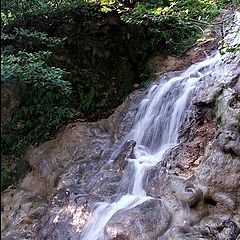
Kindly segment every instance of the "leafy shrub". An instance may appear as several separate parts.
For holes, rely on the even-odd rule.
[[[160,44],[164,44],[165,48],[176,51],[182,50],[182,49],[192,45],[196,40],[197,36],[203,32],[202,27],[210,24],[210,20],[219,13],[219,11],[223,5],[223,1],[211,0],[203,0],[199,1],[191,0],[180,1],[170,0],[166,1],[154,0],[146,2],[137,2],[133,9],[129,9],[122,13],[121,18],[126,23],[146,28],[151,36],[153,49]]]
[[[59,127],[61,123],[73,117],[75,110],[72,108],[70,99],[72,92],[72,88],[70,83],[66,78],[68,74],[65,70],[50,65],[52,56],[52,53],[48,51],[39,51],[34,53],[23,51],[19,51],[15,53],[17,49],[6,47],[2,50],[1,63],[1,81],[11,83],[15,85],[17,90],[21,96],[21,102],[19,107],[14,113],[11,120],[4,125],[5,132],[1,135],[2,155],[7,155],[12,156],[10,163],[7,158],[3,158],[3,163],[1,168],[2,176],[2,183],[1,187],[4,188],[13,183],[23,176],[27,168],[27,164],[23,161],[22,156],[26,148],[30,144],[34,145],[46,140]],[[43,44],[48,44],[52,39],[49,40],[45,34],[40,34],[36,32],[31,33],[28,31],[23,32],[21,29],[16,35],[31,38],[36,37],[43,39]],[[14,39],[14,35],[4,35],[5,39]],[[59,39],[53,39],[55,43],[50,46],[52,47],[59,43]]]
[[[7,81],[13,81],[17,82],[22,92],[22,95],[24,95],[25,91],[35,89],[55,90],[62,94],[69,94],[71,90],[70,83],[67,81],[63,80],[63,75],[67,73],[59,68],[47,66],[46,60],[50,58],[51,53],[46,51],[45,52],[29,53],[20,51],[16,54],[5,55],[1,56],[1,67],[2,69],[1,74],[2,82]]]

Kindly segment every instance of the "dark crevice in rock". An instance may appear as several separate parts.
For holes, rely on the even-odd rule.
[[[211,198],[209,197],[207,198],[205,198],[204,201],[207,205],[216,206],[217,204],[217,202]]]

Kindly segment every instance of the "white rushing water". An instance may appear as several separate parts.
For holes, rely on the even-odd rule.
[[[81,240],[104,240],[108,238],[104,234],[104,228],[113,215],[118,211],[130,209],[152,198],[146,195],[144,188],[144,182],[147,170],[162,161],[165,153],[178,144],[179,138],[179,131],[185,122],[187,122],[190,115],[190,111],[192,106],[191,101],[193,91],[199,81],[210,75],[214,68],[219,67],[219,64],[226,55],[222,57],[219,52],[203,61],[193,65],[178,76],[165,80],[159,84],[153,85],[150,89],[146,97],[141,102],[132,129],[122,142],[131,139],[136,141],[134,152],[136,159],[129,159],[129,163],[133,168],[132,178],[129,184],[127,194],[120,193],[117,199],[113,202],[102,202],[98,203],[82,233]],[[239,35],[233,41],[240,42]],[[239,21],[239,12],[236,19]],[[227,39],[233,39],[231,35]]]

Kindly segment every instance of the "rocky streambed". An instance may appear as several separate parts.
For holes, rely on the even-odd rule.
[[[239,239],[240,217],[239,201],[240,197],[240,59],[240,53],[236,52],[223,59],[219,66],[211,69],[211,74],[199,81],[192,97],[191,117],[181,129],[179,136],[179,143],[166,153],[164,160],[148,170],[144,186],[147,196],[153,197],[134,207],[117,211],[106,224],[104,231],[108,239],[123,240],[137,239],[141,240],[190,239]],[[136,91],[129,95],[124,102],[109,118],[96,122],[75,122],[67,125],[60,130],[54,139],[28,151],[27,158],[32,168],[32,172],[27,175],[15,188],[10,188],[2,193],[2,206],[1,210],[2,228],[2,239],[81,239],[81,234],[87,222],[92,216],[92,211],[98,202],[110,202],[117,197],[118,192],[128,192],[127,184],[131,178],[127,163],[129,158],[134,158],[135,140],[129,139],[122,143],[122,139],[130,130],[132,126],[141,101],[147,94],[153,84],[159,84],[166,79],[178,76],[180,72],[171,72],[163,75],[148,87]],[[113,161],[108,161],[112,153],[120,144],[121,148],[114,157]]]

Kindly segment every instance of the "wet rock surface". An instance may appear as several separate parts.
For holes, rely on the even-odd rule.
[[[34,239],[36,234],[36,230],[38,225],[38,220],[42,215],[47,207],[48,203],[47,201],[36,194],[23,188],[19,187],[18,189],[6,191],[3,193],[1,201],[1,223],[2,239]]]
[[[227,153],[232,153],[238,156],[240,156],[240,140],[239,136],[236,133],[226,130],[219,134],[218,138],[217,138],[219,146],[220,146],[221,150]]]
[[[32,168],[35,175],[42,179],[41,183],[44,184],[45,191],[44,196],[51,196],[53,194],[57,180],[60,176],[62,171],[69,165],[80,162],[84,160],[87,163],[85,171],[86,171],[99,167],[93,164],[94,161],[98,163],[104,156],[102,155],[107,154],[104,149],[108,149],[112,144],[112,136],[107,132],[97,123],[74,123],[68,125],[62,129],[54,139],[45,143],[29,152],[26,157]]]
[[[120,240],[148,239],[157,240],[184,239],[239,239],[240,215],[239,203],[240,191],[239,126],[240,108],[238,95],[240,79],[240,56],[231,57],[219,67],[224,70],[224,74],[218,69],[212,72],[212,76],[199,84],[194,97],[193,121],[184,126],[180,135],[180,143],[166,155],[164,161],[147,171],[145,187],[147,194],[154,198],[131,209],[118,211],[110,220],[104,229],[109,239]],[[19,184],[15,189],[9,189],[2,193],[2,239],[80,239],[81,232],[97,202],[102,201],[112,202],[118,190],[125,193],[130,171],[126,168],[129,158],[134,158],[133,150],[136,143],[130,139],[121,146],[116,156],[110,155],[119,145],[120,141],[132,126],[139,103],[144,95],[148,92],[148,88],[141,91],[136,91],[127,98],[123,105],[118,108],[112,116],[96,123],[72,123],[62,128],[55,138],[28,152],[27,158],[33,170]],[[106,163],[112,157],[111,161]]]
[[[125,210],[121,211],[114,215],[105,228],[106,233],[109,239],[113,240],[122,239],[134,239],[145,240],[156,239],[164,233],[167,229],[169,225],[171,220],[171,216],[170,212],[165,205],[164,202],[159,199],[152,199],[145,202],[140,205],[129,210]]]
[[[58,192],[54,197],[51,204],[48,209],[43,215],[39,222],[35,239],[40,239],[38,240],[47,239],[63,239],[61,240],[70,239],[76,239],[76,240],[80,238],[80,234],[84,225],[89,217],[92,207],[98,202],[102,200],[102,199],[92,195],[85,194],[80,192],[78,186],[73,187],[65,189]]]

